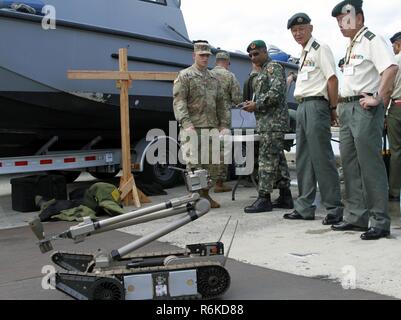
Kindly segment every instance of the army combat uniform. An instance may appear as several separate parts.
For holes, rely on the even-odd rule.
[[[225,106],[223,94],[219,81],[216,76],[208,70],[200,71],[195,64],[190,67],[180,72],[174,83],[173,92],[174,101],[173,104],[175,116],[181,127],[180,135],[182,155],[184,161],[187,165],[187,169],[198,169],[202,168],[208,170],[211,178],[215,184],[217,179],[220,160],[220,153],[213,155],[213,140],[217,142],[217,150],[220,151],[220,143],[218,130],[221,128],[228,128],[230,120],[230,114]],[[197,51],[197,45],[195,43],[195,52],[210,52],[210,46],[202,45],[208,48],[199,48],[204,51]],[[196,132],[188,132],[186,129],[194,127]],[[207,190],[206,198],[210,201]]]
[[[257,131],[261,137],[259,145],[259,194],[265,196],[272,193],[275,186],[280,189],[285,189],[290,187],[290,177],[287,162],[284,153],[284,139],[285,133],[289,131],[289,117],[288,108],[286,102],[286,82],[284,68],[278,63],[274,62],[270,59],[263,65],[262,70],[257,77],[255,89],[256,108],[255,115],[257,123]]]
[[[400,200],[401,178],[401,52],[396,55],[396,61],[400,68],[394,86],[394,90],[391,97],[392,98],[392,102],[388,112],[387,123],[389,143],[390,143],[391,159],[390,168],[389,191],[390,200],[398,201]],[[397,33],[391,40],[393,43],[397,40],[401,40],[401,33]]]
[[[242,101],[242,97],[240,85],[236,77],[233,73],[221,66],[217,66],[211,71],[218,79],[220,83],[222,89],[224,100],[224,104],[227,110],[227,113],[230,113],[230,119],[227,129],[231,129],[231,115],[230,111],[231,107],[240,104]],[[227,177],[227,168],[228,166],[224,164],[224,142],[222,142],[221,147],[221,161],[218,174],[217,181],[225,181]],[[230,60],[229,54],[225,52],[217,53],[216,59],[223,59]]]

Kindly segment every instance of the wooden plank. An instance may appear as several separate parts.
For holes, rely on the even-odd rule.
[[[130,192],[132,191],[133,183],[133,175],[132,178],[127,181],[123,181],[122,179],[120,185],[119,190],[121,194],[121,199],[125,199]]]
[[[68,79],[75,80],[131,80],[154,81],[173,81],[177,78],[178,74],[177,72],[158,72],[126,71],[127,72],[119,71],[101,71],[79,70],[68,70],[67,75]]]
[[[130,76],[128,72],[110,71],[100,71],[78,70],[68,70],[67,75],[68,79],[75,80],[130,80]]]
[[[131,155],[130,132],[129,107],[129,87],[130,83],[129,80],[119,80],[120,86],[120,102],[121,124],[122,149],[123,171],[123,182],[132,180],[132,198],[136,207],[138,208],[142,207],[140,201],[136,187],[135,181],[131,169]],[[128,72],[128,66],[127,49],[122,47],[119,51],[119,72]],[[131,194],[128,194],[128,197],[123,200],[125,204],[129,204],[131,199]]]

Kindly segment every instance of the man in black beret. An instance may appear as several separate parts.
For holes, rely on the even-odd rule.
[[[388,111],[387,124],[388,136],[390,144],[391,157],[389,181],[389,200],[393,202],[400,202],[401,176],[401,71],[399,71],[396,78],[393,92],[391,96],[392,102]],[[396,61],[401,69],[401,32],[398,32],[390,39],[392,43],[394,52],[396,56]]]
[[[327,45],[315,39],[312,35],[313,28],[310,17],[304,13],[297,13],[288,20],[287,28],[290,29],[295,40],[303,49],[301,55],[300,64],[294,94],[299,104],[297,110],[297,150],[296,154],[299,196],[295,203],[295,211],[283,216],[289,220],[315,220],[316,207],[314,203],[317,191],[317,184],[319,184],[322,202],[327,211],[327,215],[323,222],[324,225],[331,225],[341,222],[343,217],[343,205],[341,201],[340,182],[335,159],[331,144],[331,123],[336,123],[336,108],[338,96],[338,80],[336,74],[336,67],[333,54]]]
[[[388,185],[386,169],[382,156],[382,137],[384,126],[384,105],[388,105],[398,69],[394,56],[384,38],[372,32],[364,25],[365,18],[362,6],[363,0],[347,0],[340,3],[333,9],[332,16],[336,18],[340,29],[344,37],[349,38],[350,42],[346,52],[344,68],[344,79],[341,89],[341,108],[339,113],[341,126],[340,135],[340,149],[345,181],[345,199],[344,222],[331,226],[334,231],[367,231],[361,235],[362,240],[375,240],[389,236],[391,220],[388,214]]]

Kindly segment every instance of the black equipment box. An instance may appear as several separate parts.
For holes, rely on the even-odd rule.
[[[12,191],[12,208],[14,211],[25,212],[32,212],[40,210],[36,207],[35,200],[35,196],[41,196],[49,200],[53,199],[60,200],[67,200],[67,190],[65,177],[60,175],[35,175],[24,177],[11,179]]]

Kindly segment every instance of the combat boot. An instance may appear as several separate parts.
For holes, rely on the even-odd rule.
[[[269,194],[265,195],[259,195],[258,199],[251,206],[247,207],[244,209],[245,213],[250,214],[267,212],[271,212],[273,211],[273,207],[271,201],[271,196],[272,195]]]
[[[221,207],[220,204],[215,201],[211,198],[209,194],[209,190],[205,189],[204,189],[199,192],[199,193],[201,197],[209,201],[212,209],[217,209]]]
[[[231,192],[232,190],[232,188],[224,184],[223,180],[218,180],[216,183],[215,187],[214,189],[215,193],[222,193]]]
[[[273,203],[273,208],[288,209],[294,209],[294,204],[291,191],[289,188],[284,188],[286,189],[280,189],[280,194],[279,198],[275,201]]]

